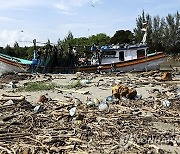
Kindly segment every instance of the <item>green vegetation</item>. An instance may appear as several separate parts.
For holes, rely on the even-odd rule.
[[[137,27],[134,30],[135,43],[136,42],[141,42],[143,35],[143,33],[141,29],[143,28],[143,23],[148,22],[147,37],[147,43],[150,48],[150,51],[163,51],[169,54],[178,55],[176,54],[180,53],[180,15],[178,11],[175,15],[169,14],[164,18],[165,17],[160,18],[159,16],[152,17],[148,14],[145,15],[144,10],[142,14],[136,19],[136,23]]]
[[[119,44],[117,43],[121,44],[125,43],[132,44],[134,39],[133,33],[131,31],[127,30],[126,31],[124,30],[118,30],[111,39],[111,41],[110,39],[111,44]]]
[[[57,86],[53,83],[39,82],[31,82],[27,83],[27,85],[23,87],[18,88],[18,91],[24,91],[29,92],[36,91],[51,90],[52,90]]]
[[[63,87],[69,89],[75,88],[79,88],[82,87],[80,80],[75,80],[77,81],[74,81]]]

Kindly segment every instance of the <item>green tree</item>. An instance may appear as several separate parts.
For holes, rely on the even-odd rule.
[[[140,16],[136,19],[136,23],[137,27],[134,30],[135,39],[136,43],[140,43],[143,37],[144,31],[143,33],[142,29],[144,25],[143,23],[148,21],[147,35],[147,39],[146,42],[148,45],[150,49],[150,51],[164,51],[170,53],[176,54],[180,52],[180,40],[178,35],[178,31],[180,24],[180,15],[178,12],[174,15],[168,14],[169,15],[165,18],[161,18],[158,16],[152,18],[154,19],[151,19],[151,17],[149,14],[145,15],[144,10],[141,16]]]
[[[112,44],[118,44],[119,43],[120,44],[129,43],[127,44],[132,43],[134,36],[133,38],[133,33],[131,31],[127,30],[126,31],[124,30],[118,30],[111,39],[110,42]]]
[[[69,30],[68,34],[64,39],[65,42],[73,39],[74,38],[72,32],[70,31]]]
[[[60,56],[66,58],[68,51],[68,46],[75,47],[75,49],[76,49],[78,53],[76,53],[80,56],[84,54],[82,53],[90,53],[87,51],[90,51],[90,47],[94,44],[101,46],[104,45],[109,44],[110,39],[111,38],[104,33],[101,33],[87,37],[74,38],[72,33],[71,32],[70,30],[68,33],[68,34],[63,40],[59,39],[58,42],[58,47],[60,51],[62,56]]]
[[[152,29],[152,31],[150,35],[151,37],[151,48],[154,52],[155,50],[158,51],[163,51],[164,49],[163,44],[163,40],[164,36],[163,34],[165,23],[164,18],[160,19],[160,18],[161,17],[157,16],[153,18]]]
[[[26,46],[25,54],[26,52],[26,56],[25,59],[32,60],[33,59],[33,55],[34,47],[32,47],[34,46],[30,47],[27,48]]]
[[[4,53],[10,56],[16,56],[16,55],[13,48],[11,47],[9,47],[11,46],[7,44],[7,45],[4,49]]]
[[[169,52],[173,54],[174,55],[175,55],[180,52],[180,49],[178,44],[179,44],[178,42],[180,41],[179,38],[178,33],[180,25],[180,15],[178,12],[174,15],[168,14],[168,16],[166,18],[166,22],[164,32],[164,37],[163,44],[165,47],[167,52]]]
[[[104,45],[109,44],[110,40],[110,37],[108,36],[104,33],[98,33],[100,34],[93,35],[88,38],[89,39],[89,43],[90,45],[95,44],[100,46]]]

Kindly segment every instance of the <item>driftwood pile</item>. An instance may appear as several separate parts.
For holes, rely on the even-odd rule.
[[[89,107],[84,103],[79,103],[75,115],[71,116],[70,117],[69,110],[75,106],[75,100],[70,98],[66,101],[60,102],[50,99],[46,99],[45,96],[40,96],[39,102],[41,107],[36,111],[34,106],[24,98],[21,96],[15,96],[2,95],[0,103],[0,149],[1,153],[10,153],[15,154],[19,153],[28,154],[32,153],[36,154],[41,153],[80,153],[84,154],[89,153],[105,153],[109,154],[120,153],[167,153],[172,147],[174,152],[178,152],[180,144],[180,105],[179,98],[175,97],[168,100],[172,103],[170,106],[163,106],[159,99],[150,98],[138,100],[131,100],[127,98],[121,98],[108,105],[108,110],[102,112],[96,107]],[[169,92],[175,92],[175,85],[170,86]],[[139,74],[139,76],[144,77],[149,74]],[[164,129],[168,125],[172,127],[169,129]],[[163,129],[158,129],[161,124]],[[141,84],[142,80],[138,83]]]

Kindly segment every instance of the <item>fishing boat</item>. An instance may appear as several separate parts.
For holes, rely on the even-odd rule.
[[[139,48],[120,50],[122,49],[115,50],[111,49],[103,52],[105,52],[105,54],[103,56],[101,64],[99,64],[97,59],[94,59],[95,63],[93,63],[90,65],[81,66],[73,67],[53,67],[51,70],[51,71],[56,72],[62,72],[66,73],[73,72],[136,72],[141,71],[156,70],[160,68],[160,64],[164,62],[166,59],[165,53],[159,52],[148,54],[145,53],[144,56],[138,53],[146,52],[147,51],[143,49],[145,48],[139,47]],[[127,54],[129,53],[135,53],[129,55]],[[112,54],[112,55],[110,54],[111,52]],[[124,56],[126,55],[128,55],[128,56]],[[136,54],[137,52],[137,56]]]
[[[160,64],[164,62],[166,59],[165,53],[161,52],[150,52],[148,47],[146,43],[147,30],[147,26],[146,28],[142,30],[145,31],[143,38],[140,44],[132,45],[122,44],[124,45],[118,45],[104,46],[100,48],[94,48],[94,46],[91,48],[92,56],[90,63],[86,63],[85,65],[77,65],[69,67],[60,66],[56,66],[52,65],[56,54],[51,54],[51,57],[47,58],[46,62],[45,60],[44,65],[39,65],[39,63],[37,67],[37,62],[35,54],[35,50],[34,53],[34,57],[32,61],[22,59],[9,56],[4,54],[0,54],[0,68],[5,72],[26,72],[29,70],[34,73],[34,72],[47,73],[64,73],[87,72],[98,72],[102,71],[107,72],[123,72],[142,71],[155,70],[160,68]],[[33,69],[33,71],[30,68],[30,64]],[[34,42],[35,46],[36,42]],[[36,70],[34,70],[35,67]]]
[[[0,53],[0,72],[1,74],[15,72],[26,72],[30,70],[30,67],[32,63],[32,61],[27,60],[23,59],[10,56]]]
[[[91,63],[86,65],[70,67],[54,66],[53,67],[49,66],[39,66],[38,68],[38,72],[42,72],[45,68],[51,68],[44,72],[45,73],[51,72],[58,73],[64,73],[85,72],[97,72],[101,71],[108,72],[123,72],[142,71],[155,70],[159,69],[161,63],[163,63],[166,59],[166,55],[162,52],[157,52],[149,54],[148,51],[148,47],[144,45],[138,45],[140,46],[119,47],[116,46],[103,48],[99,51],[93,51],[93,55],[91,59]],[[31,61],[14,57],[13,57],[3,54],[0,53],[0,67],[1,73],[14,72],[24,72],[33,71],[30,69],[33,62],[34,61]],[[99,57],[97,52],[101,52],[101,54],[100,58],[97,57]]]
[[[75,68],[78,70],[76,71],[94,72],[95,70],[100,71],[110,72],[111,71],[124,72],[139,71],[143,71],[154,70],[159,69],[161,63],[162,63],[165,61],[166,57],[163,52],[157,52],[149,54],[147,54],[148,48],[145,46],[133,46],[133,47],[113,49],[103,49],[102,52],[102,56],[100,64],[99,65],[98,58],[95,57],[93,60],[93,64],[90,66]]]
[[[56,67],[52,69],[57,72],[60,70],[64,72],[69,72],[67,71],[72,70],[76,72],[94,72],[99,71],[110,72],[114,71],[119,72],[146,71],[151,70],[156,70],[160,68],[160,64],[166,61],[166,57],[164,53],[162,52],[150,52],[148,47],[146,43],[147,30],[148,26],[146,26],[146,28],[141,29],[145,32],[142,40],[141,43],[134,45],[122,44],[124,45],[118,45],[104,46],[100,48],[100,49],[94,46],[91,48],[92,56],[90,65],[74,67]]]

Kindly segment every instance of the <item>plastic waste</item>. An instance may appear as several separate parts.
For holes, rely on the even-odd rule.
[[[79,106],[83,103],[77,98],[75,98],[74,100],[74,104],[75,106]]]
[[[99,106],[100,102],[100,101],[96,98],[93,99],[95,106]]]
[[[113,96],[108,96],[106,99],[107,103],[113,103],[114,99]]]
[[[162,102],[163,106],[168,107],[172,106],[171,105],[171,102],[167,100],[163,100]]]
[[[9,88],[16,88],[16,86],[14,82],[12,81],[10,82],[8,83],[10,84],[5,85]]]
[[[134,99],[137,100],[138,100],[142,99],[142,95],[141,94],[137,94]]]
[[[99,111],[104,111],[109,108],[108,107],[107,103],[103,102],[101,103],[100,103],[99,107]]]
[[[74,116],[76,112],[76,107],[74,107],[70,109],[69,112],[70,116]]]
[[[81,125],[82,123],[82,121],[81,120],[77,120],[76,123],[77,125]]]
[[[14,104],[13,100],[9,100],[3,104],[3,106],[7,106],[12,105]]]
[[[80,81],[80,83],[82,86],[86,86],[89,82],[89,80],[84,79]]]
[[[91,107],[95,105],[95,102],[90,100],[88,101],[86,102],[88,103],[86,103],[88,107]]]
[[[79,77],[83,74],[80,72],[76,72],[76,76]]]
[[[37,113],[41,111],[42,111],[42,106],[38,105],[34,108],[34,112]]]

